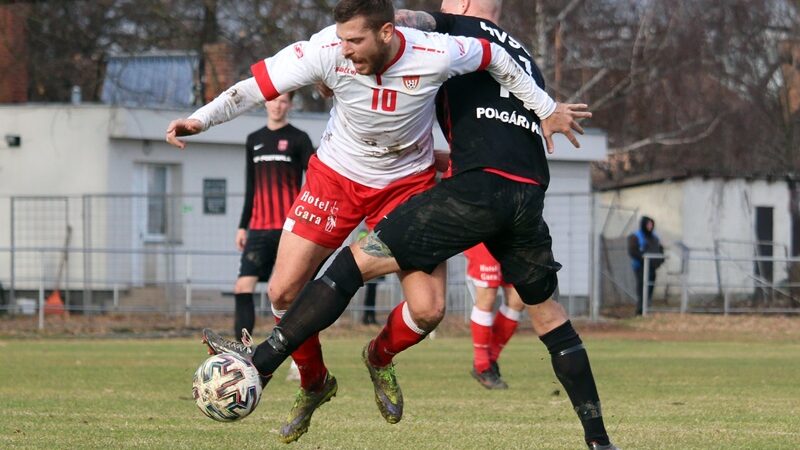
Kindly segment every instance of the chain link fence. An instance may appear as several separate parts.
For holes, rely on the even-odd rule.
[[[9,211],[8,231],[0,239],[0,314],[39,316],[39,326],[44,328],[47,299],[58,291],[67,313],[86,316],[116,314],[151,314],[182,319],[188,325],[194,316],[233,312],[233,285],[237,276],[240,255],[233,247],[243,201],[242,195],[226,194],[212,198],[201,195],[98,194],[77,196],[19,196],[0,198],[0,210]],[[586,194],[553,194],[548,196],[545,215],[554,236],[554,253],[563,264],[560,300],[573,316],[587,316],[589,311],[592,199]],[[466,263],[461,254],[448,261],[447,312],[468,321],[474,299],[465,283]],[[398,277],[391,275],[377,281],[376,312],[384,315],[404,299]],[[356,320],[363,310],[363,289],[351,304],[345,316]],[[270,309],[264,286],[260,286],[256,302],[258,314],[269,315]]]
[[[0,236],[0,314],[39,316],[38,325],[44,327],[47,298],[58,292],[67,312],[86,316],[116,314],[154,314],[190,323],[193,316],[233,313],[233,285],[238,272],[239,254],[234,248],[234,239],[244,198],[230,193],[216,198],[200,195],[102,195],[28,197],[22,196],[0,198],[0,211],[9,211]],[[657,311],[721,313],[797,313],[800,307],[800,260],[789,257],[785,244],[720,240],[708,249],[687,248],[680,241],[667,246],[665,253],[666,262],[658,271],[651,299],[646,291],[645,313]],[[544,215],[550,227],[556,258],[563,264],[558,299],[572,317],[632,316],[638,294],[625,239],[638,225],[638,210],[599,205],[593,196],[585,194],[548,194]],[[473,298],[465,282],[466,262],[461,254],[448,261],[447,311],[450,316],[468,320]],[[384,315],[404,298],[396,275],[377,280],[376,312]],[[363,291],[356,296],[345,316],[356,322],[363,309]],[[270,308],[262,285],[256,303],[259,314],[270,315]]]

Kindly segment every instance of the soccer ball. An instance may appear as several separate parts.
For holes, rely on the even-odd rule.
[[[193,396],[199,409],[207,416],[217,421],[226,422],[232,422],[243,418],[250,414],[257,406],[261,397],[262,389],[258,372],[252,363],[235,354],[225,353],[212,356],[202,363],[194,374],[193,385]]]

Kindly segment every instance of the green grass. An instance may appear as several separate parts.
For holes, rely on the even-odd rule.
[[[293,400],[294,384],[283,381],[285,366],[269,386],[258,409],[246,420],[230,424],[215,423],[201,415],[190,396],[193,371],[206,356],[196,340],[0,340],[0,350],[6,359],[0,365],[0,448],[156,448],[431,449],[535,449],[582,448],[582,430],[565,394],[553,376],[546,350],[531,334],[514,337],[501,359],[503,373],[511,388],[501,392],[486,391],[467,375],[472,357],[469,338],[443,338],[428,340],[398,357],[398,375],[406,397],[405,416],[397,426],[384,423],[374,403],[371,385],[358,355],[368,335],[355,338],[322,338],[327,363],[339,381],[339,395],[315,414],[310,431],[290,448],[277,441],[277,430]],[[687,448],[694,449],[787,449],[800,447],[800,344],[789,342],[648,342],[594,337],[585,339],[603,403],[606,425],[615,443],[625,449]]]

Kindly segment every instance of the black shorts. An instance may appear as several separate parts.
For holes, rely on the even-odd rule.
[[[257,276],[260,281],[268,281],[275,263],[278,246],[282,230],[279,229],[275,230],[249,230],[244,250],[241,257],[238,277],[249,276]]]
[[[562,266],[553,259],[549,230],[542,216],[545,193],[539,186],[518,182],[480,170],[473,170],[444,180],[433,188],[410,199],[396,208],[375,227],[379,240],[388,245],[402,270],[421,270],[430,273],[443,261],[483,241],[491,253],[500,262],[503,275],[507,282],[520,285],[529,284],[559,270]]]

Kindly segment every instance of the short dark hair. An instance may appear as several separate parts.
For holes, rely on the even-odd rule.
[[[377,30],[387,23],[394,23],[394,8],[391,0],[340,0],[333,9],[334,19],[336,23],[343,23],[349,21],[358,16],[363,16],[366,20],[367,27],[373,30]]]

